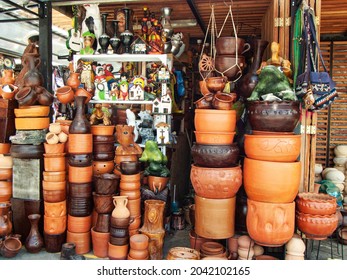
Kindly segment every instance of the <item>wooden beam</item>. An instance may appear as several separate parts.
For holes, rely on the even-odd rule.
[[[207,32],[206,27],[202,19],[200,14],[197,9],[195,5],[194,0],[186,0],[186,1],[190,8],[197,21],[197,22],[201,29],[204,34]]]

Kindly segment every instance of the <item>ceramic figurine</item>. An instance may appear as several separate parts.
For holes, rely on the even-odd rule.
[[[116,155],[136,155],[141,156],[142,152],[142,148],[137,144],[134,141],[134,128],[133,126],[123,125],[117,125],[116,128],[116,134],[117,140],[120,145],[121,146],[117,146],[116,151]]]
[[[89,91],[90,91],[93,89],[94,77],[94,73],[92,67],[92,62],[90,61],[82,61],[82,69],[80,77],[81,81],[84,85],[84,88]]]
[[[108,86],[106,78],[107,78],[105,74],[105,70],[103,66],[97,66],[96,69],[96,75],[94,79],[95,91],[93,99],[98,100],[109,100]]]
[[[161,96],[160,98],[156,98],[154,102],[153,103],[153,113],[160,114],[171,114],[172,108],[172,103],[171,105],[172,100],[169,89],[168,90],[167,85],[166,83],[162,83],[162,91]]]
[[[126,109],[127,123],[128,126],[133,126],[134,128],[134,140],[135,142],[139,139],[138,138],[139,133],[136,126],[136,117],[134,113],[129,109]]]
[[[82,4],[86,11],[86,14],[84,19],[82,23],[82,34],[88,31],[94,34],[94,40],[98,41],[98,39],[102,33],[102,22],[100,14],[99,5],[100,4],[96,4],[92,3],[94,4]],[[96,49],[100,49],[100,45],[98,43]]]
[[[83,40],[83,47],[80,52],[81,55],[92,54],[94,54],[95,50],[94,52],[93,46],[95,39],[95,35],[92,33],[88,31],[87,31],[82,34]]]
[[[102,107],[102,104],[98,103],[99,104],[95,104],[92,115],[91,114],[90,120],[90,124],[93,125],[101,123],[103,123],[103,125],[111,125],[111,121],[110,119],[111,115],[107,108]]]
[[[156,125],[157,134],[157,138],[156,141],[160,144],[166,144],[170,143],[169,136],[169,131],[170,127],[167,123],[163,122],[161,122]]]
[[[129,84],[126,78],[126,77],[122,76],[124,77],[121,77],[121,81],[119,83],[120,99],[124,100],[128,100],[128,94]]]

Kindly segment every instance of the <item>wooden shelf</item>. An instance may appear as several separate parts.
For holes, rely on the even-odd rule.
[[[102,103],[111,104],[153,104],[153,101],[144,101],[146,100],[141,101],[125,100],[117,100],[113,101],[109,100],[90,100],[89,103],[92,104]]]

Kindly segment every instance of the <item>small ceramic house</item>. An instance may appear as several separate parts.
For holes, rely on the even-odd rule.
[[[169,131],[170,127],[167,123],[163,122],[161,122],[156,125],[157,134],[156,139],[159,145],[160,144],[169,144],[170,142],[169,135]]]
[[[169,90],[168,92],[166,87],[167,87],[166,83],[163,83],[162,86],[162,93],[160,98],[156,98],[153,102],[153,113],[156,114],[171,114],[172,106],[171,101],[172,103],[172,99]]]
[[[134,84],[129,90],[129,100],[135,100],[139,101],[140,100],[144,100],[144,90],[142,86],[138,84]]]
[[[131,45],[131,50],[132,54],[147,54],[148,52],[148,47],[146,43],[143,39],[143,38],[139,36],[139,37],[136,38]]]

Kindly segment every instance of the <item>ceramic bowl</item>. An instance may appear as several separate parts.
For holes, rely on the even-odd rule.
[[[230,198],[235,196],[240,187],[242,183],[242,173],[241,166],[237,165],[232,167],[220,168],[211,168],[201,167],[194,164],[191,167],[190,178],[196,194],[202,197],[214,199],[219,199]]]
[[[295,128],[299,121],[301,113],[299,101],[272,101],[274,102],[266,101],[255,101],[246,103],[248,118],[251,126],[253,130],[263,131],[284,132],[293,132]]]
[[[243,181],[245,190],[247,194],[247,197],[253,200],[261,202],[282,203],[289,203],[294,201],[299,189],[301,174],[301,162],[278,162],[254,160],[246,157],[244,160],[243,175]]]
[[[62,86],[64,87],[57,88],[56,92],[56,96],[59,101],[63,104],[67,104],[72,102],[74,99],[74,92],[70,86]]]
[[[194,131],[196,139],[197,144],[212,145],[230,145],[233,143],[236,132],[208,132]]]
[[[25,87],[22,88],[16,93],[15,98],[20,106],[31,106],[37,104],[37,95],[35,91],[35,90],[30,87],[25,86]]]
[[[220,72],[224,74],[229,80],[233,80],[237,79],[241,74],[242,76],[242,70],[244,69],[245,65],[245,57],[239,54],[237,58],[236,59],[236,55],[217,55],[215,59],[215,68]]]
[[[236,101],[237,97],[236,93],[216,93],[212,101],[212,106],[214,109],[223,110],[231,110],[235,101]]]
[[[297,210],[303,213],[317,215],[330,215],[336,213],[336,209],[337,205],[336,202],[336,198],[331,196],[327,194],[319,193],[313,193],[305,192],[303,193],[299,193],[297,196],[296,201],[295,199],[296,203]]]
[[[120,169],[122,174],[127,175],[132,175],[136,174],[140,172],[140,168],[141,168],[140,162],[136,161],[122,161],[120,164]]]
[[[207,132],[211,133],[212,132],[221,133],[228,132],[226,133],[234,132],[236,127],[236,110],[227,110],[205,109],[195,109],[195,113],[194,122],[195,128],[199,133],[203,132]]]
[[[91,153],[85,154],[77,154],[69,153],[68,160],[68,164],[75,167],[86,167],[91,165],[92,163],[92,155]]]
[[[106,125],[92,125],[91,128],[91,133],[94,135],[109,135],[109,136],[114,134],[115,125],[104,126]]]
[[[216,167],[214,168],[227,167],[233,165],[237,163],[239,158],[239,149],[237,143],[233,143],[230,145],[207,145],[194,143],[191,150],[192,157],[195,164],[202,167]]]
[[[114,194],[118,191],[120,179],[120,177],[114,174],[102,174],[98,175],[94,175],[93,178],[93,182],[94,188],[96,193],[101,194]]]
[[[8,236],[10,237],[5,238],[5,239],[0,246],[0,252],[3,257],[8,258],[12,258],[16,256],[18,254],[22,247],[22,244],[19,238]]]
[[[196,101],[194,103],[196,108],[199,109],[212,109],[212,106],[213,94],[211,93],[205,95]]]
[[[292,162],[296,161],[300,153],[301,145],[301,135],[253,135],[245,134],[244,146],[245,152],[247,157],[252,159],[277,162]]]
[[[219,92],[223,91],[224,88],[226,84],[227,80],[227,78],[225,77],[208,77],[206,80],[206,85],[209,91],[212,92]]]
[[[15,116],[18,118],[29,117],[46,117],[49,115],[50,107],[48,106],[21,106],[20,108],[16,109],[14,109]]]

